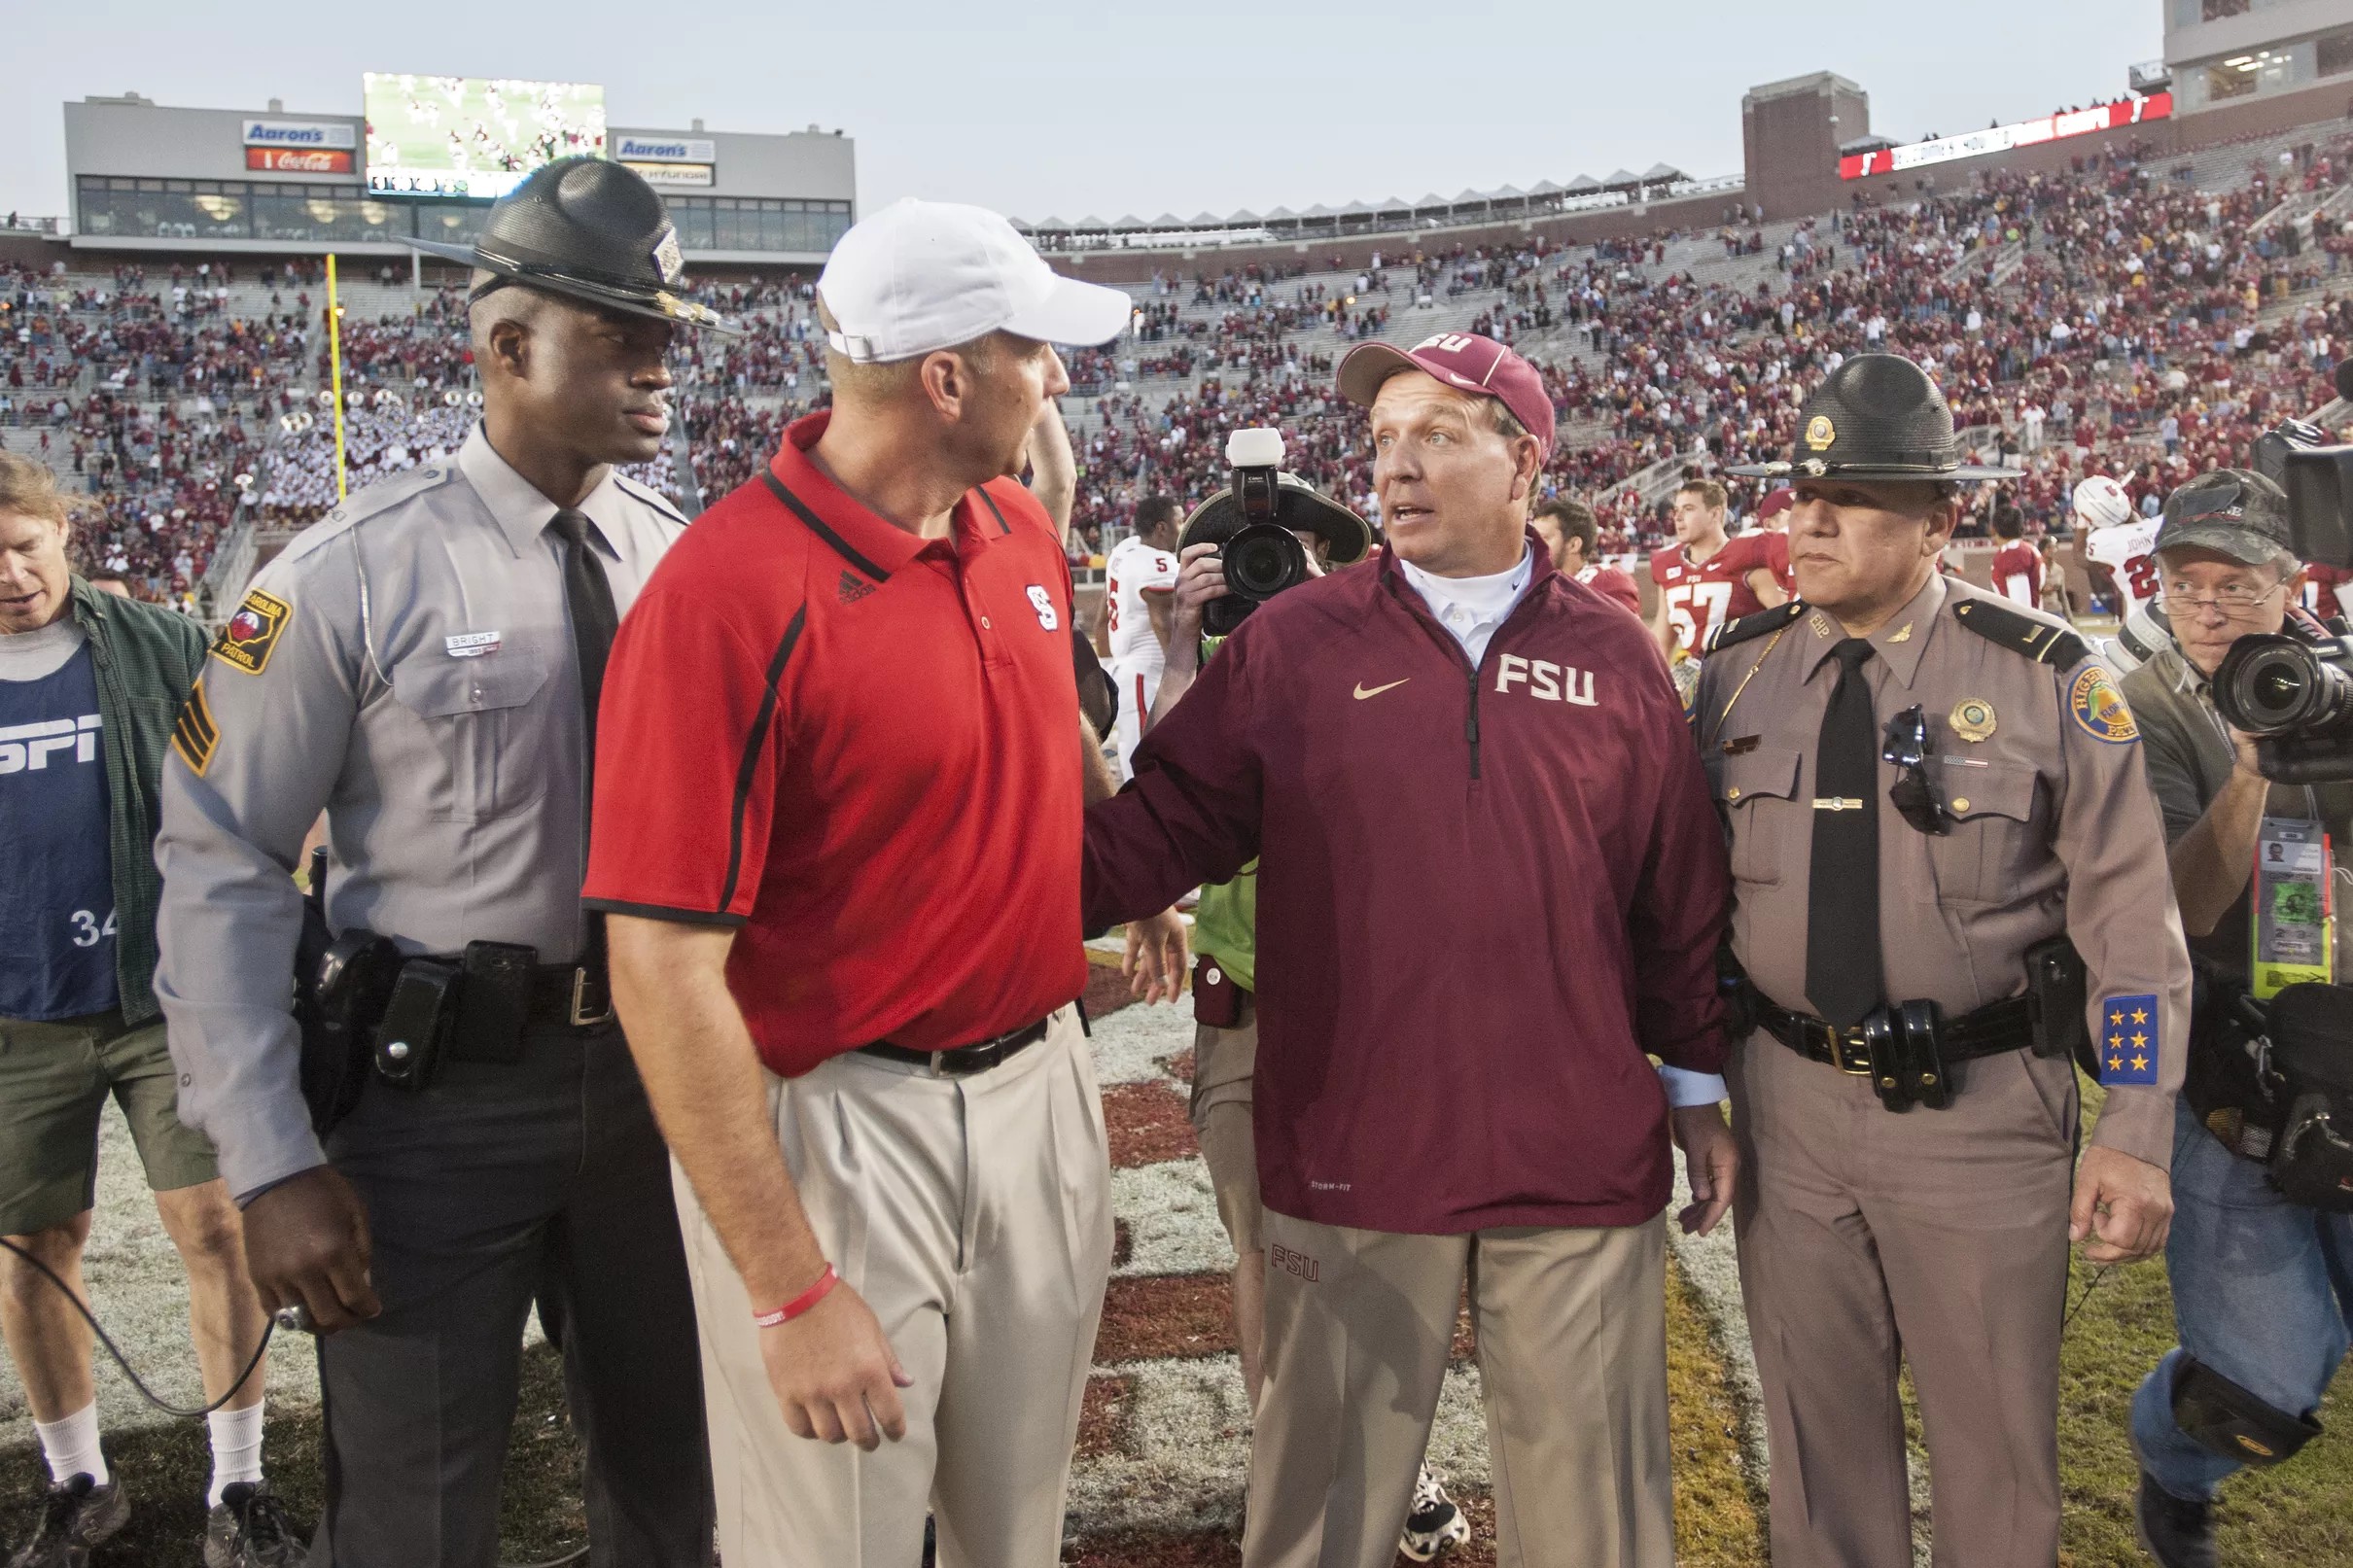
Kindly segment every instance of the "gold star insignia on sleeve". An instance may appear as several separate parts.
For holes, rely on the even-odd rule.
[[[2132,1060],[2131,1064],[2136,1071],[2145,1071],[2149,1064],[2148,1060],[2145,1056],[2137,1055]]]
[[[2135,1032],[2131,1037],[2131,1041],[2136,1049],[2145,1047],[2148,1037],[2145,1033]]]
[[[2121,1056],[2112,1055],[2109,1059],[2108,1064],[2111,1071],[2121,1071],[2124,1063]]]
[[[2110,1013],[2110,1021],[2112,1025],[2121,1025],[2125,1022],[2125,1015],[2120,1011]]]
[[[2137,1025],[2145,1025],[2148,1021],[2148,1015],[2145,1010],[2135,1009],[2132,1014],[2132,1022]]]

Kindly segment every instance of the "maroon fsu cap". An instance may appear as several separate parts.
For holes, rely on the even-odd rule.
[[[1551,454],[1557,415],[1538,372],[1529,363],[1499,342],[1479,334],[1449,332],[1432,335],[1406,351],[1382,341],[1361,342],[1342,359],[1336,383],[1343,397],[1361,406],[1372,406],[1382,384],[1400,370],[1420,369],[1454,387],[1497,398],[1538,441],[1545,459]]]

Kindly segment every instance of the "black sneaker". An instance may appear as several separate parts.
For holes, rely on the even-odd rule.
[[[127,1520],[129,1510],[127,1495],[119,1480],[100,1487],[86,1472],[51,1486],[44,1500],[41,1518],[33,1537],[8,1559],[8,1568],[87,1568],[92,1549],[118,1532]]]
[[[2135,1509],[2138,1542],[2162,1568],[2219,1568],[2209,1502],[2182,1500],[2163,1489],[2148,1472],[2142,1471]]]
[[[299,1544],[281,1503],[262,1482],[233,1482],[223,1489],[223,1501],[209,1511],[203,1550],[204,1568],[300,1568],[308,1549]]]

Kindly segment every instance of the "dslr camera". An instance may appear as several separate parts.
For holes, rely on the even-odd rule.
[[[2228,722],[2258,740],[2260,765],[2266,778],[2296,785],[2353,779],[2353,645],[2343,620],[2331,621],[2321,633],[2292,616],[2283,633],[2240,637],[2215,673],[2212,689],[2216,708]],[[2293,551],[2300,561],[2353,569],[2353,446],[2328,444],[2324,431],[2302,421],[2288,421],[2257,439],[2251,466],[2286,492]]]
[[[1356,514],[1281,468],[1286,452],[1281,433],[1269,427],[1237,428],[1229,436],[1225,454],[1232,475],[1229,487],[1205,500],[1186,519],[1179,539],[1178,551],[1202,543],[1217,547],[1228,594],[1204,606],[1203,634],[1215,639],[1230,635],[1259,605],[1310,577],[1307,551],[1298,535],[1311,533],[1329,545],[1328,562],[1336,567],[1361,559],[1371,547],[1371,530]]]

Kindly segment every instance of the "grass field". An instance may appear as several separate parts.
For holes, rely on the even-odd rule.
[[[2075,1320],[2063,1347],[2060,1445],[2067,1510],[2061,1561],[2071,1568],[2124,1568],[2146,1561],[2134,1547],[2129,1508],[2135,1475],[2124,1422],[2133,1386],[2174,1339],[2161,1263],[2106,1273]],[[1763,1480],[1746,1460],[1755,1433],[1730,1334],[1720,1334],[1725,1283],[1678,1265],[1668,1278],[1669,1374],[1679,1559],[1693,1568],[1732,1568],[1767,1562]],[[2225,1562],[2235,1568],[2331,1568],[2353,1560],[2353,1394],[2342,1378],[2321,1414],[2330,1431],[2288,1466],[2233,1481],[2221,1512]],[[503,1529],[504,1556],[511,1564],[559,1556],[585,1539],[579,1500],[579,1449],[564,1417],[562,1384],[552,1353],[542,1343],[525,1352],[526,1382],[510,1453]],[[134,1524],[93,1559],[97,1568],[196,1568],[206,1453],[201,1425],[110,1427],[108,1454],[134,1491]],[[1133,1537],[1098,1530],[1072,1543],[1065,1562],[1089,1568],[1225,1568],[1239,1561],[1230,1527]],[[318,1509],[316,1408],[292,1397],[279,1403],[268,1430],[267,1455],[274,1484],[305,1524]],[[21,1438],[0,1444],[0,1532],[13,1544],[25,1528],[45,1479],[35,1449]],[[1492,1511],[1474,1483],[1462,1492],[1479,1533],[1470,1548],[1447,1559],[1460,1568],[1493,1564]],[[152,1332],[142,1357],[175,1372],[187,1349],[182,1336]],[[1227,1433],[1213,1485],[1239,1493],[1239,1448]],[[1222,1280],[1212,1281],[1201,1320],[1212,1336],[1221,1329]],[[14,1381],[0,1373],[0,1414],[16,1408]],[[2090,1277],[2079,1265],[2069,1298],[2075,1301]],[[93,1279],[109,1264],[93,1249]]]

